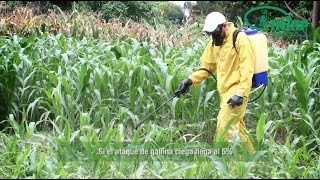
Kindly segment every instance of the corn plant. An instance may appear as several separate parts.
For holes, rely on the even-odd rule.
[[[107,40],[85,37],[80,38],[60,33],[55,34],[41,33],[37,36],[23,37],[16,35],[1,38],[0,54],[1,122],[3,126],[0,143],[0,177],[13,178],[146,178],[319,178],[320,169],[319,148],[319,84],[319,44],[310,44],[294,45],[285,50],[269,47],[269,83],[264,93],[257,101],[249,104],[245,120],[248,124],[249,134],[258,153],[243,157],[241,146],[236,135],[227,145],[232,155],[215,154],[198,156],[163,154],[155,156],[148,154],[141,156],[108,156],[103,150],[112,150],[136,147],[147,150],[162,148],[170,150],[216,148],[214,139],[216,120],[219,109],[219,96],[214,78],[209,78],[197,88],[191,88],[188,93],[179,98],[174,98],[151,116],[137,130],[133,127],[167,100],[172,97],[181,80],[197,69],[203,49],[206,45],[207,39],[199,39],[188,46],[175,48],[165,41],[160,46],[157,42],[127,37],[122,41],[118,39]],[[132,160],[136,158],[144,158],[143,161]]]

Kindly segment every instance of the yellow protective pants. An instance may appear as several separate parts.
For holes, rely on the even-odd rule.
[[[252,143],[246,134],[247,131],[244,120],[245,111],[248,103],[248,98],[244,98],[243,100],[243,104],[239,106],[234,106],[234,109],[231,105],[227,104],[227,102],[233,94],[234,93],[227,93],[229,92],[220,95],[220,110],[217,119],[217,129],[216,134],[217,136],[221,136],[226,127],[228,123],[228,122],[232,120],[233,116],[235,117],[232,124],[230,124],[229,129],[226,129],[227,133],[224,140],[226,141],[231,140],[232,136],[231,132],[236,130],[237,131],[240,138],[240,142],[242,143],[242,146],[246,148],[249,152],[254,153],[256,152]]]

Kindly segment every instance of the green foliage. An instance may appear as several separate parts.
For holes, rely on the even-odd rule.
[[[219,107],[219,97],[214,79],[210,78],[199,87],[190,89],[189,93],[168,103],[136,130],[133,127],[171,97],[182,79],[197,69],[207,39],[199,37],[191,43],[178,49],[169,44],[180,42],[181,36],[175,36],[177,32],[155,21],[157,26],[150,28],[145,38],[133,38],[128,27],[110,23],[105,35],[94,38],[90,35],[80,37],[60,32],[55,35],[44,32],[27,36],[1,36],[0,41],[0,97],[1,123],[7,122],[4,132],[0,132],[0,176],[6,178],[150,178],[209,178],[213,179],[224,178],[309,178],[318,179],[320,172],[319,145],[320,119],[320,80],[320,59],[318,43],[307,43],[290,46],[286,49],[269,48],[269,84],[258,101],[249,104],[245,119],[258,152],[252,155],[242,156],[237,136],[228,143],[223,155],[219,154],[200,156],[184,155],[170,156],[163,154],[147,157],[149,161],[134,161],[127,153],[112,161],[115,157],[101,153],[101,148],[109,148],[113,143],[118,147],[132,147],[157,149],[164,148],[163,143],[175,144],[177,149],[190,150],[212,148],[212,143]],[[79,19],[87,19],[73,11],[71,16],[60,12],[55,20],[66,24],[73,19],[69,33],[87,26],[93,32],[97,26],[82,24]],[[144,30],[141,24],[131,24],[140,28]],[[166,31],[170,36],[160,36]],[[182,161],[181,156],[190,161]],[[94,23],[94,19],[86,18]]]
[[[304,32],[305,36],[306,36],[306,40],[312,40],[314,36],[315,30],[315,28],[313,28],[311,23],[309,24],[308,24],[307,28]]]
[[[152,7],[154,3],[153,2],[137,1],[106,1],[102,6],[100,11],[103,15],[104,17],[107,21],[113,18],[121,17],[124,18],[129,18],[135,21],[138,21],[143,18],[144,19],[148,20],[152,19],[154,14],[153,9]]]
[[[294,44],[293,40],[294,41],[296,41],[301,42],[305,40],[306,40],[306,36],[305,36],[304,32],[299,32],[293,31],[295,32],[289,31],[279,31],[275,32],[271,32],[270,35],[275,39],[280,39],[286,42],[291,42],[289,43]]]
[[[245,120],[258,152],[252,155],[243,155],[236,135],[220,153],[200,156],[159,154],[154,156],[145,156],[147,161],[133,161],[131,156],[127,154],[115,157],[100,152],[114,145],[118,147],[136,147],[146,149],[168,149],[167,143],[176,145],[175,149],[196,150],[216,149],[212,142],[215,131],[216,120],[219,110],[219,95],[213,78],[209,78],[199,88],[191,88],[187,94],[179,98],[175,98],[150,117],[140,128],[134,130],[135,125],[171,97],[182,79],[197,69],[207,39],[199,38],[188,45],[178,49],[170,46],[171,41],[165,41],[166,36],[157,36],[150,31],[150,39],[137,40],[124,32],[123,26],[114,26],[119,37],[110,39],[69,36],[62,33],[55,35],[48,33],[41,33],[37,36],[22,37],[17,36],[0,37],[0,67],[1,109],[4,114],[0,119],[1,123],[8,122],[4,131],[0,133],[0,176],[6,178],[161,178],[249,178],[307,178],[318,179],[320,172],[319,146],[320,118],[320,96],[319,92],[320,66],[319,43],[308,43],[290,46],[286,49],[269,48],[269,83],[262,96],[255,102],[248,105]],[[171,38],[173,31],[157,23],[156,31],[169,33]],[[60,19],[69,18],[68,14],[59,14]],[[152,37],[162,39],[161,43]]]
[[[75,12],[73,11],[78,11],[84,14],[89,14],[89,13],[94,11],[94,9],[93,11],[94,7],[91,7],[90,4],[91,2],[95,2],[93,1],[79,1],[77,2],[73,2],[72,5],[72,11]]]
[[[320,27],[318,27],[315,31],[313,37],[313,41],[319,43],[320,43]]]
[[[294,12],[307,19],[312,16],[313,5],[313,1],[298,1],[294,2],[290,2],[289,6],[293,9]],[[290,13],[286,6],[282,8],[284,9],[293,17],[297,18],[291,11]]]
[[[129,17],[138,22],[140,22],[141,19],[145,19],[145,20],[149,21],[153,19],[155,14],[154,9],[154,2],[142,1],[127,1],[128,11],[127,13]]]
[[[80,10],[91,11],[97,12],[101,10],[101,7],[107,2],[103,1],[77,1],[75,2],[79,5],[80,9]]]
[[[13,11],[20,7],[27,7],[36,11],[34,13],[38,14],[43,13],[47,13],[48,11],[48,9],[52,9],[52,4],[49,2],[51,1],[2,1],[0,4],[1,7],[0,10],[1,15],[2,13],[5,14]]]
[[[109,20],[112,18],[119,17],[127,17],[128,15],[128,11],[127,13],[128,8],[124,2],[120,1],[109,1],[104,4],[103,4],[101,8],[101,12],[106,20],[108,21]]]
[[[134,21],[139,22],[143,19],[150,24],[154,25],[154,19],[158,19],[161,23],[169,26],[175,23],[181,24],[184,16],[181,8],[177,5],[171,2],[159,2],[121,1],[81,1],[73,3],[73,9],[77,9],[80,12],[87,14],[90,12],[99,12],[105,20],[109,21],[115,18],[121,18],[122,21],[126,21],[130,19]]]
[[[238,16],[237,17],[237,22],[236,20],[235,24],[238,29],[243,29],[244,28],[244,24],[242,18]]]
[[[161,2],[157,5],[158,15],[164,18],[165,19],[169,19],[169,20],[177,23],[181,23],[183,19],[184,15],[182,9],[177,5],[171,2]]]
[[[6,4],[8,6],[10,6],[8,7],[14,9],[19,6],[27,4],[26,3],[26,1],[7,1]]]
[[[195,8],[199,9],[202,15],[206,15],[210,13],[212,11],[216,11],[220,9],[221,11],[221,7],[220,4],[216,3],[215,3],[212,1],[196,1],[197,3],[195,7]]]

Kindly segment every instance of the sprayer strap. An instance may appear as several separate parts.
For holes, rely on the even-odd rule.
[[[241,32],[241,30],[237,29],[236,29],[233,34],[233,46],[238,54],[236,47],[236,40],[239,32]]]

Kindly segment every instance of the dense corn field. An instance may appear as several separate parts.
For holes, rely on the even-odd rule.
[[[128,38],[123,41],[107,41],[85,37],[81,40],[60,34],[54,35],[45,33],[38,36],[23,37],[16,36],[0,38],[0,94],[2,129],[0,141],[0,177],[7,178],[320,178],[320,81],[320,44],[310,43],[298,45],[291,45],[286,49],[269,48],[269,84],[261,97],[256,101],[249,104],[245,119],[257,152],[254,156],[249,156],[247,161],[238,161],[235,167],[229,160],[239,158],[236,136],[228,145],[228,152],[233,155],[210,155],[191,159],[187,157],[160,155],[139,161],[127,156],[103,156],[104,148],[113,143],[118,147],[133,145],[145,148],[157,148],[166,143],[173,143],[180,148],[189,145],[193,149],[206,147],[214,142],[215,125],[219,107],[219,97],[214,78],[207,79],[200,87],[191,89],[189,93],[179,98],[175,98],[149,117],[143,125],[136,130],[134,128],[140,121],[173,96],[181,80],[198,68],[201,56],[207,40],[201,39],[179,49],[163,44],[159,46],[155,43]],[[252,98],[259,94],[259,90],[251,94]]]

